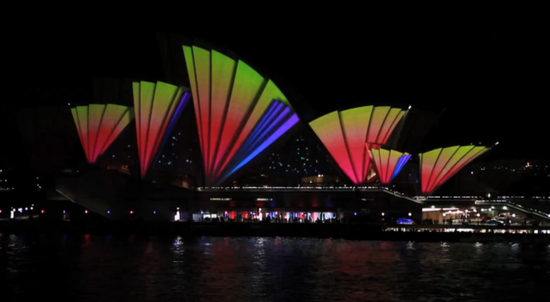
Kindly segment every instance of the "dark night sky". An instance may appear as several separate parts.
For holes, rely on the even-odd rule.
[[[131,77],[135,79],[162,80],[163,76],[155,33],[159,31],[176,33],[205,40],[232,50],[267,74],[282,78],[303,96],[298,101],[308,101],[317,111],[317,115],[358,105],[379,104],[409,105],[435,111],[446,109],[443,121],[428,139],[443,145],[499,141],[501,149],[510,156],[548,157],[542,150],[547,139],[543,130],[548,128],[546,117],[548,98],[543,61],[543,43],[547,34],[541,35],[542,26],[536,19],[512,7],[480,7],[470,8],[442,8],[437,12],[419,7],[396,7],[383,12],[369,12],[351,7],[341,8],[329,7],[307,12],[294,12],[252,19],[236,17],[225,19],[186,16],[184,9],[179,17],[165,17],[163,21],[137,26],[129,23],[125,25],[61,22],[57,25],[41,25],[8,34],[14,78],[12,89],[14,102],[3,99],[4,111],[10,104],[63,104],[71,100],[82,101],[90,98],[93,76]],[[218,20],[217,25],[209,25],[210,19]]]

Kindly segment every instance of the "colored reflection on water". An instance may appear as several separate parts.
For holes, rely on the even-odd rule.
[[[204,237],[195,239],[150,237],[80,236],[42,236],[0,235],[0,284],[2,301],[21,301],[50,298],[73,301],[314,301],[462,301],[492,301],[531,300],[550,294],[550,247],[538,247],[516,244],[377,242],[318,239],[263,238],[218,238]]]

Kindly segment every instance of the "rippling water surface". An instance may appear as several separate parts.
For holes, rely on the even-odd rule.
[[[67,236],[47,236],[29,237],[0,234],[0,301],[25,301],[51,299],[58,301],[214,301],[312,301],[416,301],[544,301],[550,293],[550,247],[532,247],[513,244],[471,244],[376,242],[315,239],[261,238],[208,238],[186,240],[179,238],[98,237],[87,235],[75,237]]]

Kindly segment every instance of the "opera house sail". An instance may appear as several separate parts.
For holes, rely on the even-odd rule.
[[[477,146],[472,145],[468,146],[455,146],[435,149],[424,153],[419,154],[421,173],[421,185],[422,193],[428,195],[433,192],[459,171],[471,162],[489,150],[490,148],[483,146]]]
[[[133,119],[133,113],[131,109],[125,106],[110,104],[91,104],[87,106],[78,106],[71,109],[72,115],[87,159],[89,163],[95,163],[98,157],[103,154],[112,143]]]
[[[162,82],[155,83],[142,81],[133,83],[133,88],[136,122],[136,131],[140,165],[141,177],[145,178],[159,150],[165,141],[165,137],[183,111],[186,105],[189,101],[190,95],[187,88],[180,86],[180,87]]]
[[[183,49],[192,90],[195,113],[198,125],[199,136],[205,171],[206,185],[219,185],[276,141],[295,125],[299,122],[299,119],[285,96],[272,80],[266,78],[241,60],[236,60],[214,50],[209,50],[194,46],[183,46]]]
[[[323,143],[339,166],[354,184],[359,185],[372,181],[375,179],[372,173],[373,163],[365,146],[368,143],[371,149],[378,149],[387,142],[389,138],[396,126],[406,113],[403,109],[386,106],[365,106],[342,111],[335,111],[318,118],[310,123],[310,125],[316,134]]]
[[[405,153],[400,152],[395,150],[379,149],[373,149],[366,145],[370,153],[369,154],[379,177],[381,183],[385,185],[389,184],[399,173],[412,156],[411,154]]]

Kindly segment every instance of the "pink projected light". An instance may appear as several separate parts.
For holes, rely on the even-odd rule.
[[[133,91],[135,108],[137,139],[141,170],[141,177],[144,178],[150,168],[167,132],[168,127],[185,105],[188,98],[187,89],[161,82],[154,83],[141,81],[143,82],[133,82]]]
[[[373,166],[372,162],[365,146],[368,142],[371,149],[378,149],[382,145],[386,143],[394,129],[405,114],[404,110],[387,106],[376,107],[372,106],[365,106],[342,111],[335,111],[319,118],[311,122],[310,125],[343,171],[350,179],[354,183],[358,185],[374,180],[374,176],[371,174]]]
[[[79,106],[71,109],[74,121],[77,128],[82,145],[89,163],[95,163],[100,155],[102,155],[113,142],[131,121],[134,117],[131,108],[123,106],[111,104],[91,104],[87,106]]]
[[[454,175],[461,169],[481,155],[491,149],[484,146],[477,146],[471,145],[469,146],[457,146],[435,149],[431,151],[419,154],[421,169],[421,182],[422,192],[425,194],[430,194],[433,192]]]

